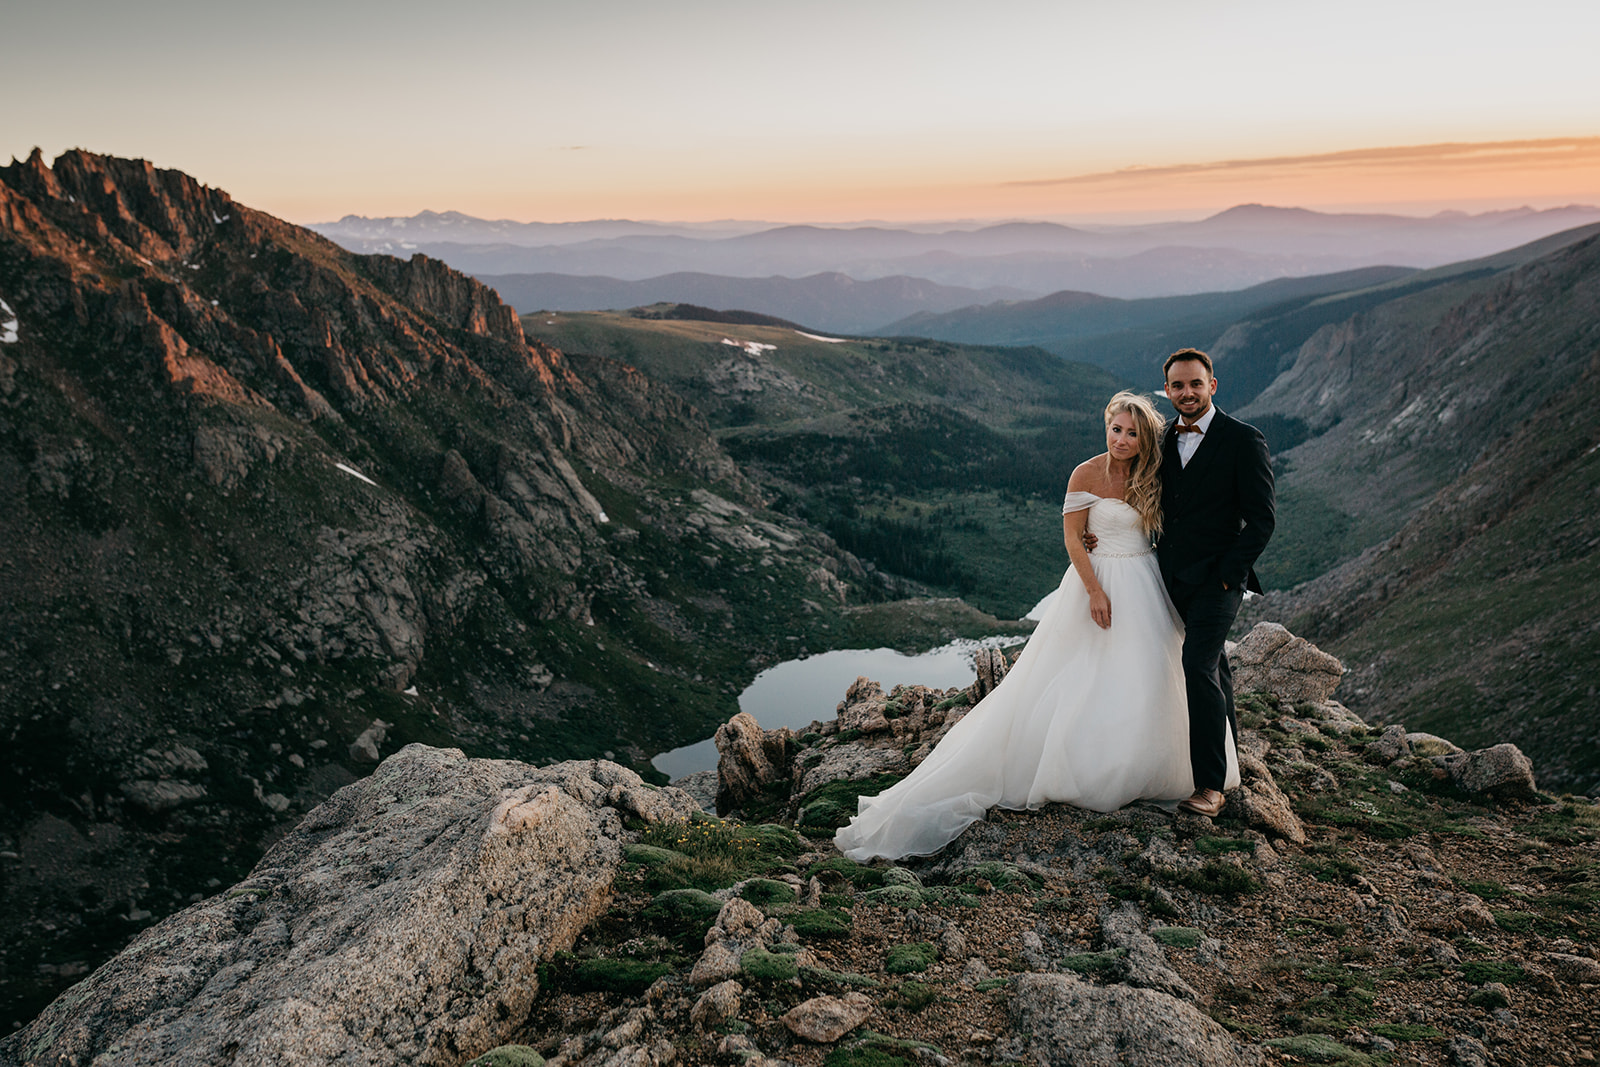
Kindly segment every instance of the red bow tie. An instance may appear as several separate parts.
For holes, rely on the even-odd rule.
[[[1180,422],[1175,426],[1175,432],[1179,434],[1192,433],[1199,434],[1203,434],[1204,430],[1197,425],[1187,425]]]

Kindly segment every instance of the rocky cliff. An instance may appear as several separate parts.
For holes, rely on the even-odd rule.
[[[907,770],[1006,668],[997,655],[971,690],[883,689],[862,678],[832,718],[796,735],[735,722],[719,737],[725,798],[738,796],[751,821],[720,820],[606,762],[540,768],[410,746],[306,816],[239,885],[164,921],[2,1043],[0,1058],[19,1063],[410,1063],[608,1067],[711,1063],[856,1067],[1004,1063],[1234,1066],[1279,1063],[1474,1065],[1588,1062],[1600,1037],[1591,1008],[1600,980],[1600,805],[1539,792],[1531,765],[1512,744],[1466,752],[1435,734],[1364,724],[1330,697],[1343,666],[1282,628],[1262,625],[1238,645],[1243,783],[1215,821],[1138,805],[1105,816],[1063,807],[991,815],[937,855],[899,865],[858,865],[833,852],[829,838],[859,792],[875,792]],[[799,812],[797,822],[761,821],[760,810]]]
[[[638,764],[650,753],[707,735],[733,711],[733,695],[761,663],[836,639],[855,563],[810,527],[770,513],[688,404],[617,360],[569,356],[524,337],[516,317],[488,288],[431,260],[356,256],[178,172],[73,150],[47,166],[38,153],[0,169],[0,800],[0,1022],[19,1021],[149,923],[245,872],[297,818],[405,743],[419,741],[537,762],[603,755]]]

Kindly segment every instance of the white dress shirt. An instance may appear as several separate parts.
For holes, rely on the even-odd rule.
[[[1217,409],[1214,403],[1209,405],[1205,413],[1193,425],[1198,426],[1201,431],[1199,434],[1191,433],[1178,434],[1177,444],[1181,463],[1185,468],[1202,441],[1205,433],[1209,431],[1210,426]]]

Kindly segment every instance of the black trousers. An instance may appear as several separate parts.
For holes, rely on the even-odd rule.
[[[1243,601],[1243,589],[1223,589],[1220,581],[1198,587],[1181,584],[1169,591],[1186,628],[1182,652],[1190,727],[1190,752],[1195,788],[1222,790],[1226,779],[1226,737],[1229,724],[1237,740],[1238,730],[1230,666],[1224,651],[1225,641]]]

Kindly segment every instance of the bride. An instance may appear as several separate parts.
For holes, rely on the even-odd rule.
[[[859,798],[857,815],[834,838],[840,851],[854,860],[933,854],[996,805],[1013,810],[1055,802],[1108,812],[1139,798],[1175,801],[1193,794],[1184,675],[1181,664],[1182,626],[1163,584],[1152,545],[1161,528],[1162,418],[1148,398],[1124,390],[1112,398],[1104,412],[1107,452],[1081,463],[1071,475],[1063,508],[1064,539],[1071,563],[1053,600],[1014,667],[997,687],[952,728],[912,774],[878,796]],[[1240,782],[1232,736],[1227,741],[1227,788]],[[1082,538],[1086,531],[1098,539],[1091,558]]]

